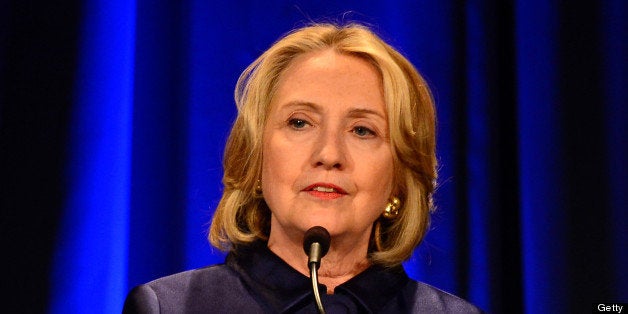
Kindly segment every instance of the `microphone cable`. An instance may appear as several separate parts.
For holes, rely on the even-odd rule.
[[[326,314],[322,303],[318,287],[318,276],[317,271],[320,266],[321,257],[325,256],[328,251],[330,246],[331,238],[327,230],[320,226],[315,226],[306,231],[304,238],[303,245],[304,250],[308,257],[308,265],[310,272],[310,276],[312,284],[312,288],[317,308],[319,314]]]

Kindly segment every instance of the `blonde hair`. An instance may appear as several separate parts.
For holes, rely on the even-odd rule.
[[[437,163],[435,153],[435,116],[434,103],[429,89],[425,81],[409,61],[365,26],[358,24],[351,24],[340,26],[332,24],[317,24],[292,31],[275,43],[243,71],[236,85],[235,98],[238,114],[226,144],[223,163],[224,171],[223,181],[224,191],[213,218],[208,238],[213,245],[222,250],[231,250],[259,239],[267,241],[270,230],[270,211],[263,198],[256,196],[257,180],[261,177],[262,155],[262,136],[270,103],[276,91],[280,76],[294,58],[308,52],[332,49],[338,53],[352,55],[365,59],[374,65],[381,75],[388,117],[390,139],[393,150],[394,176],[393,193],[403,202],[397,219],[389,220],[380,217],[374,224],[368,256],[373,263],[386,266],[397,265],[410,257],[414,249],[422,240],[429,226],[430,213],[433,209],[432,194],[435,188]]]

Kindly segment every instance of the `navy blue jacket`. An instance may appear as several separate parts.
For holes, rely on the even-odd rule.
[[[124,306],[123,313],[316,313],[310,279],[292,268],[268,249],[264,243],[258,243],[245,248],[240,248],[227,256],[225,263],[170,275],[136,287],[128,293]],[[482,313],[475,306],[455,296],[409,278],[401,266],[390,269],[372,266],[348,281],[336,287],[334,294],[330,295],[324,294],[326,286],[320,285],[322,303],[328,313]]]

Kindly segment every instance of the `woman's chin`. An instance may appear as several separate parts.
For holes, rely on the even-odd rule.
[[[317,217],[313,219],[309,219],[302,224],[303,230],[304,232],[311,228],[316,226],[320,226],[324,228],[329,232],[331,236],[341,233],[344,229],[343,224],[336,219],[323,217]]]

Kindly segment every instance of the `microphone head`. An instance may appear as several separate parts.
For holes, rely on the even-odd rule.
[[[310,253],[310,249],[312,244],[318,242],[321,247],[321,258],[326,255],[330,247],[331,238],[329,232],[323,227],[319,226],[315,226],[306,231],[304,236],[303,247],[306,254],[309,255]]]

